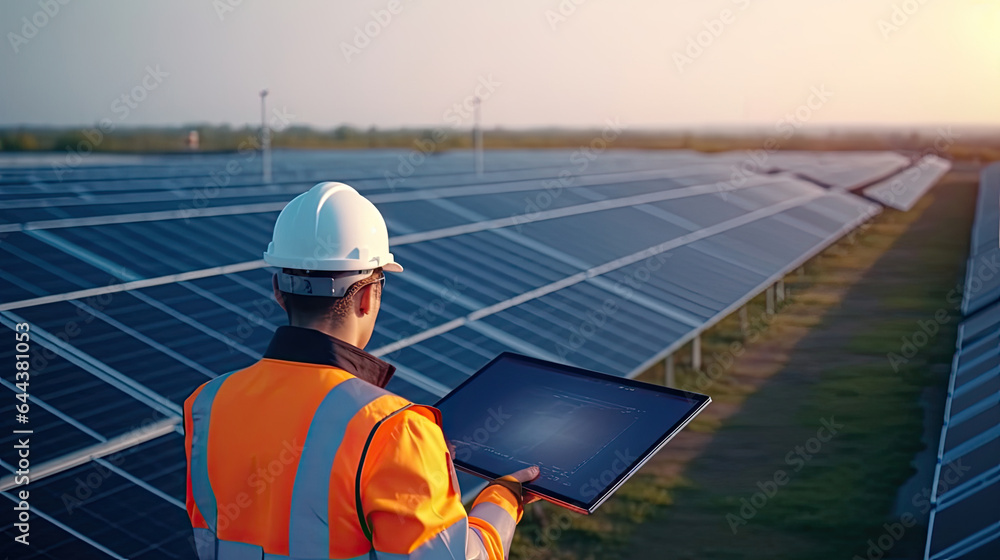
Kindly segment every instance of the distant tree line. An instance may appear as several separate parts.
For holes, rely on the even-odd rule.
[[[767,130],[719,131],[655,131],[626,129],[605,144],[607,148],[632,149],[688,149],[706,152],[759,149],[769,142],[780,149],[807,150],[900,150],[913,151],[934,150],[941,155],[959,159],[1000,160],[1000,134],[960,134],[952,136],[944,146],[940,140],[942,132],[933,130],[858,130],[800,131],[786,139]],[[200,152],[235,151],[248,145],[257,146],[258,127],[219,125],[194,125],[190,126],[119,128],[95,137],[91,128],[18,127],[0,128],[0,152],[77,150],[82,144],[93,151],[151,153],[177,152],[189,150],[187,142],[190,131],[197,131]],[[447,127],[427,128],[366,129],[345,125],[326,130],[296,125],[272,132],[272,146],[276,148],[329,149],[417,148],[424,152],[472,148],[471,130]],[[601,137],[601,129],[570,129],[560,128],[514,129],[495,128],[484,131],[484,145],[488,149],[547,148],[578,148],[590,145]]]

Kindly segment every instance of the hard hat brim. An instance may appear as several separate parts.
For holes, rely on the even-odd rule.
[[[363,261],[356,259],[327,259],[323,260],[304,258],[295,256],[291,257],[284,257],[275,255],[269,251],[265,251],[262,255],[264,262],[271,267],[331,271],[346,271],[367,270],[380,267],[385,271],[397,273],[402,272],[404,267],[392,260],[383,265],[367,260]],[[393,255],[389,254],[387,259],[391,259]]]

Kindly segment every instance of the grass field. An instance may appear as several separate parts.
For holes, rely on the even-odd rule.
[[[512,558],[625,558],[646,557],[687,559],[802,558],[868,558],[869,540],[890,532],[889,552],[874,551],[871,558],[915,558],[922,553],[926,507],[920,492],[931,484],[932,470],[913,467],[916,457],[927,457],[940,417],[958,317],[953,291],[963,276],[976,187],[975,174],[952,172],[908,214],[887,210],[866,229],[849,236],[786,280],[791,294],[775,316],[765,314],[761,297],[749,306],[750,329],[744,334],[735,315],[720,324],[704,337],[705,374],[680,366],[677,379],[683,387],[713,395],[714,403],[592,517],[576,516],[543,504],[529,509],[516,535]],[[640,379],[662,381],[662,370],[654,368]]]

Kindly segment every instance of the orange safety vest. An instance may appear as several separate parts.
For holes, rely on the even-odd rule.
[[[384,386],[393,370],[387,363],[321,332],[298,327],[279,327],[263,359],[247,368],[222,375],[200,386],[184,403],[185,439],[188,462],[187,510],[193,526],[196,549],[201,560],[376,558],[505,558],[521,511],[511,492],[502,486],[490,485],[477,498],[469,514],[464,509],[452,461],[440,427],[440,413],[432,407],[418,405],[364,380],[365,376]]]

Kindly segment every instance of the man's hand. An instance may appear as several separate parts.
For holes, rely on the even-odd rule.
[[[522,483],[530,482],[538,477],[540,473],[540,469],[536,466],[531,466],[501,477],[510,480],[516,481]],[[538,501],[539,497],[532,495],[526,497],[522,491],[522,504],[529,504]],[[445,441],[453,458],[456,453],[456,449],[454,445],[449,439]]]
[[[531,466],[499,478],[516,481],[523,484],[536,479],[540,473],[539,467],[535,466]],[[523,504],[529,504],[539,500],[538,496],[530,495],[524,495],[522,491],[523,500]]]

